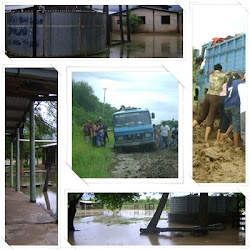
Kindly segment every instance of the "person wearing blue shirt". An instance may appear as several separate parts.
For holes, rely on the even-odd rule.
[[[228,117],[232,125],[234,146],[237,147],[239,146],[239,142],[240,122],[240,99],[238,89],[238,85],[242,82],[241,77],[237,74],[235,73],[230,76],[229,81],[227,84],[227,95],[224,102],[224,106],[226,114]]]

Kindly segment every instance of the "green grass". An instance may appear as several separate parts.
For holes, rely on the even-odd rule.
[[[85,143],[83,133],[80,127],[73,123],[72,148],[72,168],[80,178],[107,178],[111,176],[108,170],[108,166],[112,161],[112,155],[110,147],[112,147],[114,142],[112,133],[109,133],[110,142],[107,142],[107,148],[100,148],[94,147],[90,144]]]
[[[115,215],[113,216],[97,216],[94,218],[94,222],[102,223],[107,225],[111,225],[118,224],[127,225],[133,223],[135,223],[139,221],[145,221],[149,222],[151,219],[151,217],[143,218],[125,218]]]

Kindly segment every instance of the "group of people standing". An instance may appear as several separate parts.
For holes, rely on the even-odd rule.
[[[153,125],[155,141],[159,143],[159,148],[162,149],[164,145],[164,143],[166,148],[173,147],[177,147],[178,145],[178,128],[173,127],[171,131],[170,128],[166,123],[167,122],[163,122],[160,128],[160,131],[158,131],[154,123]]]
[[[93,125],[91,120],[86,120],[86,122],[83,126],[82,129],[84,134],[84,138],[86,143],[90,143],[92,140],[92,144],[93,146],[102,147],[106,147],[106,143],[108,139],[109,142],[109,139],[107,131],[108,126],[104,125],[102,125],[102,117],[99,117],[99,118]]]
[[[215,119],[219,111],[220,122],[219,127],[217,134],[217,140],[221,141],[228,137],[229,140],[229,134],[233,131],[233,138],[234,146],[237,147],[239,146],[239,136],[240,134],[244,145],[245,143],[245,115],[247,103],[246,100],[246,93],[245,75],[241,76],[235,72],[230,72],[222,73],[222,67],[219,63],[214,66],[214,71],[210,74],[209,78],[210,82],[210,86],[205,96],[200,115],[193,121],[193,127],[194,127],[202,123],[206,118],[205,141],[207,144],[208,142],[209,135],[213,127]]]

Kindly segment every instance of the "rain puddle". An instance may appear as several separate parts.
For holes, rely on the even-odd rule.
[[[91,57],[96,57],[119,58],[183,58],[183,36],[174,34],[164,34],[142,33],[131,34],[131,43],[126,43],[122,45],[114,45],[112,46],[104,52],[90,56]],[[112,33],[111,40],[120,40],[120,37],[118,33]],[[126,41],[126,34],[125,39]]]
[[[76,231],[69,233],[69,242],[73,245],[245,245],[245,233],[233,228],[232,230],[231,225],[227,225],[226,231],[210,232],[206,236],[196,237],[191,236],[188,232],[181,233],[175,232],[166,232],[152,235],[140,234],[140,228],[146,228],[154,212],[153,210],[146,211],[142,210],[121,210],[118,214],[120,218],[127,218],[134,219],[128,224],[109,224],[102,222],[95,222],[97,217],[101,215],[106,215],[112,217],[112,212],[95,210],[89,211],[84,210],[77,214],[81,216],[74,219],[74,223]],[[168,223],[166,211],[165,211],[156,227],[170,227],[179,226],[185,227],[189,225]]]
[[[57,189],[55,179],[56,181],[56,171],[52,170],[51,173],[50,177],[48,191],[43,193],[43,189],[46,176],[46,171],[40,171],[36,172],[36,182],[38,186],[36,188],[36,203],[40,206],[49,211],[52,215],[56,215],[57,194],[56,194]],[[30,183],[29,172],[25,170],[24,176],[20,178],[21,187],[20,190],[22,192],[29,197],[30,195]],[[9,174],[6,174],[6,186],[9,187],[10,185]],[[14,175],[14,189],[15,187],[15,173]]]

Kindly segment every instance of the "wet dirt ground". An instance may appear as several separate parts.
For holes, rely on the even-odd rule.
[[[111,174],[113,178],[178,178],[178,154],[177,149],[170,149],[164,148],[162,149],[158,149],[155,151],[144,151],[136,149],[132,151],[128,151],[124,153],[113,153],[114,160],[110,167]]]
[[[166,232],[158,234],[153,234],[149,235],[140,233],[140,228],[146,228],[149,222],[142,219],[129,224],[107,224],[98,222],[94,222],[94,216],[75,219],[75,229],[78,231],[70,232],[68,240],[73,245],[150,245],[221,245],[245,245],[245,233],[233,228],[232,230],[231,225],[227,225],[226,230],[214,232],[209,232],[208,235],[197,237],[192,236],[187,232],[182,233],[174,232]],[[167,218],[160,220],[157,226],[159,227],[178,226],[187,226],[187,225],[168,223]],[[134,214],[130,212],[130,216],[134,217]],[[126,212],[124,212],[122,216],[125,216]],[[141,219],[143,216],[141,213]]]
[[[209,146],[204,143],[205,127],[201,125],[193,129],[193,178],[195,182],[202,183],[245,183],[245,148],[241,143],[239,148],[235,148],[231,142],[227,141],[217,142],[216,139],[216,126],[210,135],[209,140],[210,138]]]

